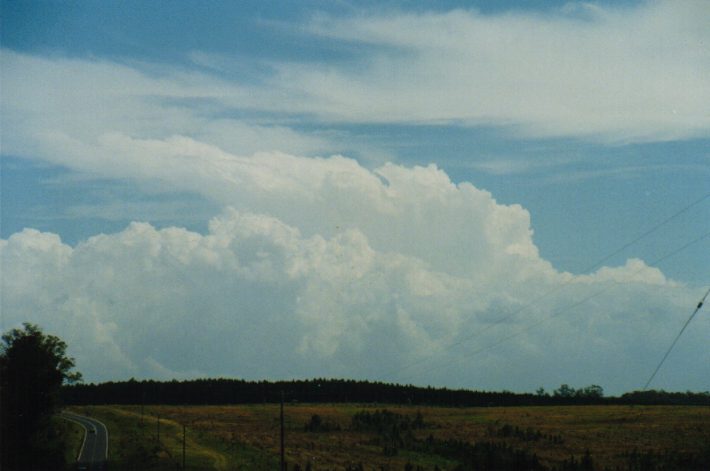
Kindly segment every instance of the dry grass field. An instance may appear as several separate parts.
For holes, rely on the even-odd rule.
[[[412,446],[401,446],[394,452],[386,453],[376,432],[352,429],[352,416],[361,411],[373,412],[384,409],[406,417],[422,416],[424,425],[410,431],[409,443],[425,443],[427,439],[441,443],[448,441],[502,443],[537,456],[542,465],[554,469],[573,457],[580,461],[587,451],[593,460],[594,469],[628,469],[628,453],[685,454],[707,454],[710,441],[710,407],[674,406],[574,406],[483,408],[412,407],[393,405],[373,405],[341,404],[331,405],[287,404],[285,408],[286,456],[292,470],[297,463],[303,469],[309,464],[313,470],[342,469],[360,464],[366,469],[402,470],[408,463],[426,469],[454,469],[458,463],[454,458]],[[128,436],[139,437],[145,443],[155,443],[157,416],[161,417],[162,436],[160,449],[148,447],[144,452],[156,451],[151,469],[176,469],[181,457],[182,424],[187,425],[187,469],[273,469],[278,466],[279,444],[279,406],[274,404],[260,405],[206,406],[145,406],[143,413],[144,426],[140,427],[141,406],[98,406],[75,408],[78,412],[92,415],[104,420],[110,428],[112,459],[118,466],[135,451],[122,449],[132,446]],[[321,431],[305,431],[314,414],[321,418]]]

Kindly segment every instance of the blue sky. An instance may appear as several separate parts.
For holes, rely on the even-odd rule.
[[[509,378],[496,377],[498,367],[525,355],[545,366],[553,351],[533,353],[562,332],[589,333],[589,347],[616,339],[614,352],[639,368],[638,378],[603,370],[604,356],[578,354],[600,377],[589,379],[617,390],[632,389],[663,344],[710,278],[710,155],[709,73],[707,2],[150,2],[2,2],[2,204],[0,236],[5,241],[3,271],[31,279],[51,259],[58,278],[72,280],[62,289],[50,280],[33,288],[3,281],[3,330],[29,317],[62,331],[77,347],[76,356],[92,378],[209,374],[279,377],[291,374],[399,378],[377,369],[367,350],[375,329],[402,340],[399,350],[382,350],[391,371],[411,362],[459,362],[480,347],[481,338],[460,351],[449,346],[492,322],[498,337],[576,302],[578,286],[604,287],[605,301],[580,314],[593,326],[551,321],[502,353],[485,353],[479,375],[421,373],[413,382],[533,390],[536,380],[510,367]],[[250,296],[246,288],[284,290],[276,301],[294,324],[282,355],[301,359],[287,371],[278,371],[278,355],[261,367],[204,362],[185,365],[186,350],[160,349],[173,332],[133,342],[130,319],[173,288],[185,294],[185,306],[200,306],[219,325],[251,325],[267,339],[266,307]],[[231,227],[230,239],[262,237],[258,246],[234,244],[235,270],[199,268],[183,257],[167,263],[162,254],[171,244],[214,244],[217,228]],[[374,258],[372,264],[326,289],[323,276],[344,260],[313,255],[313,244],[356,256],[356,246]],[[608,333],[620,318],[589,320],[600,309],[613,312],[637,302],[641,322],[624,335]],[[147,266],[163,268],[142,286],[107,295],[86,280],[105,275],[107,285],[145,276]],[[267,261],[278,254],[288,260],[279,276],[244,272],[250,249]],[[709,388],[698,376],[702,367],[692,366],[664,379],[667,388]],[[196,277],[227,279],[237,294],[227,296],[180,284]],[[115,250],[134,262],[100,275],[92,262]],[[573,382],[579,361],[544,374],[539,383]],[[358,285],[385,283],[365,308],[356,302]],[[525,293],[564,291],[548,305],[531,304]],[[108,343],[113,374],[88,357]],[[77,333],[71,325],[86,316],[92,319],[92,334]],[[683,360],[709,352],[691,339]],[[140,255],[130,237],[162,247]],[[201,326],[203,341],[220,344],[214,331]],[[672,219],[621,252],[615,251],[675,215]],[[517,326],[496,321],[521,309]],[[233,319],[226,305],[253,306]],[[174,318],[164,302],[159,310],[166,325]],[[342,339],[347,331],[360,333],[359,341]],[[658,336],[652,346],[640,346],[648,335]],[[310,266],[308,276],[294,266]]]

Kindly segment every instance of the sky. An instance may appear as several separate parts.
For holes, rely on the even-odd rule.
[[[0,104],[1,108],[0,323],[3,332],[29,321],[64,339],[86,381],[212,377],[267,379],[333,377],[488,390],[533,391],[539,387],[602,385],[609,394],[641,389],[710,284],[710,4],[707,0],[598,2],[537,1],[235,2],[140,1],[16,2],[1,0]],[[710,314],[705,307],[694,319],[650,387],[669,390],[710,390]]]

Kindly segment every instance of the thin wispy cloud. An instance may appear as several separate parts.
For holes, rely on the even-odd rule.
[[[682,139],[710,135],[710,119],[705,104],[710,101],[710,59],[703,44],[710,42],[709,28],[702,28],[708,4],[700,1],[646,3],[633,8],[598,8],[589,16],[561,13],[549,16],[521,13],[486,15],[461,9],[445,13],[390,13],[385,16],[315,17],[305,30],[334,40],[373,45],[366,55],[342,62],[272,62],[273,72],[258,84],[231,79],[229,74],[209,74],[209,68],[193,72],[163,66],[142,71],[135,65],[73,59],[28,57],[5,50],[3,80],[15,93],[5,98],[5,112],[32,115],[35,132],[62,129],[79,137],[113,130],[144,137],[164,137],[167,133],[188,134],[243,153],[260,150],[266,141],[275,149],[311,152],[329,148],[326,141],[284,127],[226,118],[230,110],[313,116],[321,120],[351,123],[453,124],[462,126],[495,125],[527,137],[568,137],[623,143]],[[195,61],[219,69],[220,56],[192,51],[187,54]],[[233,63],[227,56],[222,62]]]
[[[494,124],[525,136],[546,137],[567,136],[609,142],[630,142],[670,140],[709,135],[710,121],[705,105],[710,99],[710,59],[705,46],[710,40],[707,24],[708,3],[702,1],[644,3],[632,8],[596,7],[581,15],[568,9],[546,16],[528,13],[481,14],[474,11],[456,10],[444,13],[395,13],[348,18],[316,17],[310,26],[312,32],[338,40],[374,45],[376,52],[363,57],[358,65],[282,64],[277,84],[307,98],[307,105],[297,98],[290,100],[293,109],[306,108],[327,119],[363,122],[451,123],[472,126]]]
[[[550,158],[534,160],[530,159],[496,157],[498,158],[488,158],[481,160],[460,163],[458,165],[495,175],[511,175],[522,174],[559,167],[566,167],[578,161],[578,159],[566,158]]]

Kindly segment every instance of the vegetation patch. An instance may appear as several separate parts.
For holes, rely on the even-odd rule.
[[[285,404],[285,431],[286,459],[289,470],[433,470],[482,469],[579,470],[635,470],[710,469],[710,407],[602,406],[490,407],[474,408],[428,407],[391,405],[386,407],[363,404],[299,404]],[[186,469],[219,469],[270,470],[279,468],[279,404],[254,404],[233,406],[104,406],[75,408],[76,412],[96,416],[110,428],[112,469],[179,469],[181,457],[182,424],[186,425]],[[161,417],[160,448],[156,447],[157,416]]]
[[[175,420],[175,416],[159,407],[145,408],[142,415],[139,408],[122,408],[107,406],[88,406],[74,409],[77,413],[94,417],[105,423],[109,430],[109,465],[110,469],[133,470],[169,470],[182,469],[183,431],[182,423]],[[185,426],[185,470],[268,469],[273,460],[266,459],[243,444],[230,444],[222,443],[219,438],[201,430]]]
[[[325,433],[339,431],[341,430],[340,425],[336,423],[330,421],[324,420],[321,416],[317,414],[313,414],[308,422],[304,426],[304,431],[314,433]]]
[[[65,457],[64,461],[69,465],[73,464],[77,459],[83,443],[84,435],[84,428],[80,425],[72,421],[64,419],[58,416],[52,417],[52,426],[56,431],[63,448]]]

